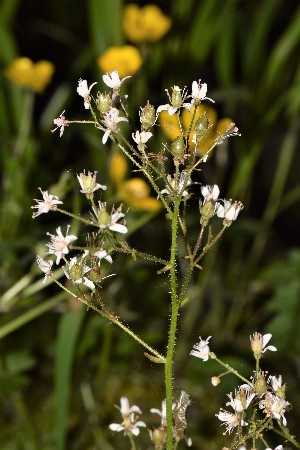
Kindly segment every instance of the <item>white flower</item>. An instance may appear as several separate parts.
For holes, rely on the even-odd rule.
[[[33,209],[38,209],[38,211],[32,214],[32,218],[34,218],[40,215],[40,214],[47,213],[52,210],[53,211],[57,209],[57,205],[62,203],[64,202],[60,201],[58,196],[48,194],[48,191],[43,191],[40,187],[39,189],[42,194],[43,198],[43,200],[34,199],[37,203],[37,205],[30,207]]]
[[[151,138],[152,134],[151,132],[141,131],[143,132],[136,131],[136,133],[132,133],[132,137],[135,142],[139,145],[140,144],[144,144]]]
[[[124,78],[121,80],[120,78],[117,70],[115,70],[113,71],[109,73],[109,72],[102,77],[105,84],[114,90],[114,92],[118,93],[123,82],[128,78],[130,78],[130,76],[128,76]]]
[[[166,418],[166,400],[163,400],[162,403],[162,409],[160,410],[155,408],[151,408],[150,411],[152,413],[158,414],[161,418],[161,426],[165,427],[167,423]],[[174,410],[176,404],[174,403],[172,406],[172,410]]]
[[[44,272],[45,276],[43,283],[49,278],[51,278],[53,274],[52,273],[51,269],[53,264],[53,262],[52,260],[48,261],[46,261],[42,258],[40,256],[36,256],[36,261],[41,271],[42,270]]]
[[[226,139],[230,137],[237,136],[241,136],[241,133],[240,133],[238,128],[236,127],[234,123],[231,123],[224,133],[220,136],[217,137],[215,141],[218,145],[222,144],[224,141]]]
[[[80,192],[90,196],[97,190],[101,188],[102,190],[106,190],[108,188],[104,185],[102,185],[98,183],[96,183],[96,179],[97,171],[95,171],[93,175],[91,171],[90,173],[90,170],[86,176],[85,171],[79,175],[77,173],[77,177],[80,184],[81,189]]]
[[[85,109],[89,109],[90,107],[90,105],[89,104],[91,99],[90,92],[92,88],[98,82],[94,82],[88,89],[87,80],[84,80],[80,79],[78,83],[77,92],[79,95],[83,97],[84,101],[84,105]]]
[[[231,413],[222,409],[220,409],[219,413],[215,415],[220,420],[224,422],[225,423],[220,425],[225,425],[227,426],[226,430],[224,434],[228,433],[230,434],[233,429],[234,428],[239,425],[244,426],[248,425],[247,422],[246,422],[239,418],[239,416]]]
[[[190,353],[190,355],[195,356],[203,360],[203,361],[207,361],[209,358],[210,349],[209,348],[208,341],[210,340],[211,336],[209,336],[206,340],[202,340],[202,339],[203,338],[199,337],[200,340],[199,343],[194,345],[193,348],[193,349]]]
[[[118,424],[114,423],[110,424],[109,427],[112,431],[117,431],[115,432],[123,431],[131,433],[136,436],[140,433],[139,427],[146,427],[145,423],[141,421],[135,421],[135,414],[133,413],[141,414],[141,410],[138,406],[134,405],[130,407],[127,397],[121,397],[120,402],[122,407],[115,406],[120,410],[123,420],[122,424]]]
[[[216,203],[216,213],[218,217],[223,218],[224,218],[223,224],[227,226],[231,225],[232,221],[236,220],[237,217],[241,209],[243,209],[243,205],[241,202],[229,200],[223,200],[223,206],[222,203]]]
[[[251,348],[253,352],[255,357],[261,357],[262,353],[263,353],[268,350],[273,351],[277,351],[276,347],[272,346],[268,346],[266,347],[267,344],[270,340],[272,336],[270,333],[263,335],[259,333],[255,332],[252,337],[250,335]]]
[[[226,403],[226,406],[230,405],[234,410],[235,412],[240,413],[247,409],[255,395],[257,394],[254,393],[250,394],[250,386],[246,385],[242,385],[237,392],[235,390],[235,395],[234,399],[232,393],[226,395],[229,397],[230,401]]]
[[[268,383],[270,383],[275,394],[280,390],[280,391],[284,391],[285,389],[285,385],[282,385],[282,377],[280,374],[278,377],[274,376],[269,376],[268,381]],[[279,394],[280,393],[276,394],[279,395]]]
[[[188,194],[188,190],[187,192],[186,188],[193,183],[190,177],[187,180],[187,173],[183,170],[179,175],[178,179],[174,178],[172,178],[170,174],[167,177],[168,184],[165,189],[161,190],[161,194],[168,194],[172,199],[174,195],[174,191],[177,195],[181,195],[184,199]],[[185,185],[185,189],[183,190],[184,185]]]
[[[77,239],[77,236],[73,235],[68,235],[68,230],[69,232],[70,225],[68,225],[67,228],[66,236],[62,235],[61,227],[58,227],[56,230],[57,235],[53,235],[49,233],[47,233],[51,238],[51,243],[45,245],[49,247],[48,255],[49,254],[55,254],[56,256],[56,264],[58,265],[63,255],[68,254],[69,250],[68,245],[69,247],[69,244]]]
[[[63,111],[58,118],[54,119],[53,121],[55,125],[57,125],[58,126],[54,129],[50,131],[53,132],[55,132],[59,127],[60,129],[60,137],[62,136],[64,132],[64,128],[69,125],[69,121],[66,119],[64,115],[63,115],[65,111]]]
[[[115,108],[111,108],[109,112],[105,114],[104,118],[102,122],[103,122],[107,129],[104,134],[102,139],[102,143],[104,144],[106,143],[111,132],[116,132],[118,123],[124,121],[128,122],[128,120],[124,117],[119,117],[119,111]]]
[[[282,420],[282,424],[286,426],[287,422],[284,416],[286,409],[286,407],[290,405],[290,403],[284,399],[280,398],[275,395],[274,395],[269,392],[268,391],[265,395],[264,399],[260,401],[259,406],[260,409],[263,409],[263,412],[269,417],[273,417],[279,420]]]
[[[68,269],[67,271],[64,267],[63,269],[65,274],[67,278],[74,282],[76,284],[83,284],[93,290],[95,287],[94,283],[86,277],[84,275],[92,269],[84,263],[80,262],[79,263],[76,256],[69,261]]]
[[[193,81],[192,86],[192,96],[191,94],[192,99],[191,104],[199,105],[203,100],[209,100],[213,102],[215,101],[210,98],[206,97],[207,91],[207,84],[205,83],[204,82],[201,86],[200,79],[199,82]]]
[[[104,259],[108,261],[108,262],[112,264],[113,261],[111,256],[105,250],[101,249],[93,253],[93,256],[95,256],[99,258],[99,260]]]
[[[282,447],[284,446],[280,445],[278,446],[273,450],[281,450],[284,448]],[[268,447],[268,448],[265,449],[267,450],[272,450],[272,449]]]
[[[203,204],[204,204],[211,200],[215,201],[218,199],[220,191],[218,186],[216,185],[207,185],[201,187],[201,194],[203,195],[204,199]],[[200,205],[201,207],[201,202]]]
[[[125,216],[125,214],[121,212],[121,206],[117,210],[113,207],[110,216],[106,210],[106,202],[98,202],[99,208],[92,207],[96,218],[97,224],[101,230],[109,229],[109,230],[118,232],[123,234],[128,232],[127,228],[124,224],[120,224],[117,222]]]
[[[172,87],[172,95],[171,97],[167,89],[166,91],[169,98],[170,104],[166,104],[162,105],[157,108],[157,114],[164,110],[167,110],[170,116],[174,114],[176,111],[182,107],[186,108],[188,110],[190,109],[191,105],[190,103],[184,103],[184,101],[187,97],[187,94],[185,89],[181,89],[177,86],[173,86],[175,87]],[[182,95],[181,93],[182,90]]]

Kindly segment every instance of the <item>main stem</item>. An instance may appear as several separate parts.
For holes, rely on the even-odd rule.
[[[176,264],[177,242],[177,236],[179,212],[179,201],[175,201],[172,217],[171,249],[170,262],[170,276],[171,298],[171,317],[168,340],[168,345],[165,366],[165,377],[166,399],[166,415],[167,429],[166,446],[167,450],[172,450],[173,446],[173,438],[172,431],[173,419],[172,415],[173,393],[173,362],[178,316],[178,310],[179,308],[178,303],[176,279]]]

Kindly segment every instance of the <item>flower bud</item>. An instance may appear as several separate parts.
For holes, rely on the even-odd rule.
[[[105,93],[106,94],[99,93],[96,101],[97,107],[97,108],[101,114],[105,114],[111,109],[112,105],[112,101],[110,95]]]
[[[217,386],[221,382],[220,377],[216,376],[214,376],[211,378],[211,382],[213,386]]]
[[[171,147],[171,152],[175,157],[179,157],[178,158],[183,156],[185,152],[185,144],[183,139],[180,135],[180,137],[178,137],[172,142]]]
[[[200,141],[207,132],[209,124],[209,121],[205,112],[196,122],[194,127],[196,134],[196,140],[197,142]]]
[[[73,265],[72,266],[69,271],[69,276],[72,281],[75,281],[82,277],[82,265],[81,263],[77,263]]]
[[[171,103],[174,108],[179,108],[182,104],[182,99],[181,90],[178,86],[174,86],[172,94]]]
[[[147,104],[142,110],[140,114],[140,120],[142,127],[142,131],[146,131],[148,130],[154,125],[155,121],[155,111],[154,106],[150,105],[148,100]]]
[[[267,390],[267,386],[263,371],[261,372],[255,382],[254,387],[254,392],[258,393],[259,394],[264,394]]]

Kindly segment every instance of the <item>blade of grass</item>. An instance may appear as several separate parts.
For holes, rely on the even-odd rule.
[[[79,335],[86,310],[84,307],[80,306],[80,307],[67,313],[62,316],[59,325],[56,346],[55,379],[56,413],[56,423],[55,427],[56,439],[56,450],[63,450],[66,448],[67,432],[67,424],[71,386],[71,379],[72,369],[75,353],[77,340]]]

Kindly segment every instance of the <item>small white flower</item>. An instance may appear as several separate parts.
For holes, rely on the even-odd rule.
[[[215,142],[219,145],[223,143],[225,139],[235,136],[241,136],[241,133],[240,133],[238,128],[236,127],[234,123],[231,123],[230,125],[222,135],[217,137]]]
[[[84,263],[80,262],[79,263],[76,256],[69,261],[68,269],[67,271],[64,267],[63,269],[65,274],[67,278],[74,282],[76,284],[83,284],[93,290],[95,287],[94,283],[86,277],[84,275],[92,269]]]
[[[124,234],[128,231],[127,227],[123,224],[118,223],[119,220],[126,216],[121,211],[121,206],[117,210],[113,207],[110,216],[106,210],[106,202],[98,202],[99,208],[92,207],[96,218],[97,224],[102,231],[107,229]]]
[[[118,128],[118,123],[124,121],[128,122],[128,120],[124,117],[119,117],[119,113],[118,109],[114,108],[111,108],[109,112],[105,114],[103,121],[102,121],[105,126],[107,129],[104,134],[102,139],[102,143],[105,145],[111,132],[116,132]]]
[[[147,141],[151,138],[152,134],[152,133],[148,131],[149,132],[141,131],[143,132],[136,131],[136,133],[132,133],[132,137],[135,142],[139,145],[139,144],[143,144],[147,143]]]
[[[107,260],[111,265],[113,261],[111,256],[105,250],[101,249],[93,253],[93,256],[96,256],[101,262],[101,259],[104,259]]]
[[[186,188],[193,183],[190,177],[187,180],[187,173],[183,170],[179,175],[178,179],[174,178],[172,178],[170,174],[167,177],[168,184],[165,189],[161,190],[161,194],[165,194],[171,197],[172,199],[174,196],[174,191],[177,195],[181,195],[184,199],[184,197],[188,196],[188,192]],[[185,185],[185,189],[183,190],[184,185]]]
[[[264,335],[256,332],[251,337],[250,335],[251,348],[253,352],[255,357],[260,357],[264,352],[268,350],[273,351],[277,351],[276,347],[272,346],[266,346],[270,340],[272,336],[272,334],[268,333]]]
[[[274,395],[269,392],[268,391],[265,395],[264,399],[260,401],[259,406],[260,409],[263,409],[263,411],[267,416],[268,417],[273,417],[279,420],[282,420],[282,424],[286,426],[287,422],[285,417],[284,415],[286,411],[286,407],[290,405],[290,403],[284,399],[280,398],[275,395]]]
[[[206,97],[207,91],[207,84],[205,83],[204,82],[201,86],[200,79],[199,82],[193,81],[192,86],[192,96],[191,94],[192,99],[191,104],[199,105],[203,100],[209,100],[214,103],[214,102],[215,101],[210,98]]]
[[[84,101],[84,105],[85,109],[89,109],[90,107],[90,105],[89,104],[91,99],[90,92],[92,88],[98,82],[93,82],[88,89],[87,80],[84,80],[80,79],[78,83],[77,92],[79,95],[83,97]]]
[[[161,426],[165,427],[167,423],[166,418],[166,400],[163,400],[162,403],[162,409],[160,410],[155,408],[151,408],[150,411],[151,413],[158,414],[161,418]],[[174,403],[172,406],[172,410],[174,410],[176,404]]]
[[[282,447],[284,446],[280,445],[275,448],[273,449],[276,450],[281,450],[284,448]],[[272,450],[272,449],[268,447],[268,448],[265,449],[267,450]]]
[[[203,361],[207,361],[209,358],[210,349],[208,343],[209,339],[210,341],[211,336],[209,336],[206,340],[202,340],[202,339],[203,338],[199,337],[200,340],[199,343],[194,345],[193,348],[193,349],[190,353],[190,355],[195,356],[203,360]]]
[[[36,256],[36,261],[41,271],[42,270],[44,272],[45,276],[43,283],[49,278],[51,278],[53,274],[51,269],[53,264],[53,262],[52,260],[48,261],[46,261],[42,258],[40,256]]]
[[[224,219],[223,224],[227,226],[231,225],[232,221],[236,220],[237,217],[241,209],[243,209],[243,205],[241,202],[229,200],[223,200],[223,204],[219,202],[220,203],[216,203],[216,212],[217,216]]]
[[[113,71],[109,73],[109,72],[102,77],[105,84],[114,90],[115,93],[119,93],[121,85],[127,78],[131,78],[131,76],[128,76],[122,79],[120,79],[119,75],[117,70],[115,70]]]
[[[235,395],[234,399],[232,393],[226,395],[229,397],[230,401],[226,403],[226,406],[230,405],[234,410],[235,412],[240,413],[247,409],[256,394],[254,393],[250,393],[250,386],[246,385],[244,385],[240,387],[238,391],[235,391]]]
[[[79,175],[77,173],[77,177],[80,184],[81,189],[80,192],[85,194],[89,196],[91,195],[97,190],[101,188],[102,190],[106,190],[108,188],[104,185],[102,185],[96,182],[96,178],[97,172],[96,170],[93,175],[91,171],[90,173],[90,170],[86,176],[85,171]]]
[[[282,390],[283,387],[282,382],[282,377],[280,374],[278,377],[274,376],[269,376],[268,381],[268,383],[270,383],[275,394],[278,390]]]
[[[227,426],[226,430],[224,434],[228,433],[229,435],[233,429],[239,425],[244,426],[248,425],[247,422],[246,422],[239,418],[239,416],[231,413],[222,409],[220,409],[219,413],[215,415],[220,420],[224,422],[225,423],[220,425],[225,425]]]
[[[57,125],[55,129],[51,130],[52,133],[56,131],[59,127],[60,129],[60,137],[62,136],[64,132],[64,128],[67,126],[69,126],[69,122],[65,117],[64,115],[63,115],[65,111],[63,111],[58,118],[54,119],[53,121],[55,125]]]
[[[207,185],[201,187],[201,194],[202,194],[204,198],[203,203],[204,204],[211,200],[215,201],[218,199],[220,191],[218,186],[216,185]],[[200,205],[201,207],[201,202]]]
[[[63,256],[64,255],[69,253],[69,247],[70,243],[76,240],[78,236],[72,235],[68,235],[68,234],[70,226],[69,224],[67,227],[66,237],[62,234],[61,227],[58,227],[56,230],[57,235],[53,235],[49,233],[47,233],[51,238],[51,243],[45,245],[49,248],[48,254],[55,254],[56,256],[56,264],[58,265],[60,261],[60,260]]]
[[[169,91],[166,89],[167,94],[169,98],[170,104],[166,104],[162,105],[157,108],[157,114],[164,110],[167,110],[170,116],[177,112],[180,108],[185,107],[188,111],[191,107],[191,103],[184,103],[184,101],[187,97],[187,94],[186,89],[181,89],[177,86],[175,85],[172,89],[172,96],[170,96]],[[182,95],[181,93],[182,90]]]
[[[140,427],[146,427],[145,423],[141,421],[135,421],[135,413],[141,414],[141,410],[138,406],[134,405],[130,407],[127,397],[121,397],[120,401],[121,407],[115,406],[120,410],[123,420],[124,421],[120,424],[113,423],[108,426],[113,431],[119,432],[122,431],[132,434],[136,436],[140,433]]]
[[[41,214],[56,210],[58,204],[62,204],[63,202],[59,200],[58,196],[48,194],[48,191],[43,191],[40,187],[39,189],[42,194],[43,198],[43,200],[34,199],[37,203],[37,205],[30,207],[33,209],[37,209],[38,211],[32,214],[32,218],[35,218]]]

